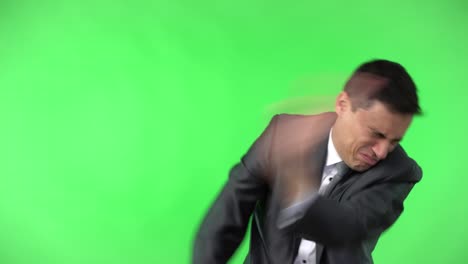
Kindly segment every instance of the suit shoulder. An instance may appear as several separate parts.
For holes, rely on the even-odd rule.
[[[306,128],[310,126],[323,125],[327,126],[327,124],[331,125],[335,122],[336,118],[336,113],[332,112],[325,112],[323,113],[310,115],[290,114],[278,114],[273,117],[272,121],[276,122],[278,127],[291,127],[295,128],[299,126],[299,127]]]
[[[336,113],[323,113],[316,115],[295,115],[283,114],[275,116],[271,125],[273,133],[272,140],[274,152],[283,157],[286,156],[294,156],[294,154],[299,155],[304,152],[311,151],[317,146],[328,139],[329,132],[336,119]]]

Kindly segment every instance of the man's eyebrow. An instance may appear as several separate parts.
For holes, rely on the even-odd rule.
[[[387,135],[386,135],[382,132],[379,131],[373,127],[369,126],[369,127],[373,132],[377,134],[381,137],[386,139],[388,138]],[[404,138],[395,138],[390,141],[394,142],[399,142]]]

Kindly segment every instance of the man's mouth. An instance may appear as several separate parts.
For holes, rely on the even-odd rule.
[[[360,154],[364,162],[368,164],[370,166],[374,166],[377,162],[377,160],[372,158],[369,156],[365,154],[362,153]]]

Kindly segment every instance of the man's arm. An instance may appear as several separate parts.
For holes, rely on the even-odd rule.
[[[200,227],[195,239],[193,258],[193,263],[198,264],[225,263],[232,255],[239,245],[243,238],[248,224],[249,218],[253,211],[257,201],[264,197],[268,189],[268,185],[265,181],[265,177],[268,173],[268,159],[271,137],[273,137],[276,120],[274,117],[269,125],[261,136],[259,137],[239,163],[231,169],[228,180],[221,192],[208,212]]]
[[[413,187],[415,182],[411,181],[405,182],[398,181],[394,182],[379,183],[356,194],[348,200],[340,202],[317,195],[310,198],[310,203],[300,211],[295,212],[295,221],[286,221],[286,225],[278,224],[283,228],[296,232],[308,239],[324,245],[333,246],[337,246],[364,240],[365,239],[380,234],[394,223],[403,211],[403,202]],[[408,173],[415,174],[418,176],[412,178],[419,178],[422,173],[420,167],[414,164],[401,173]]]

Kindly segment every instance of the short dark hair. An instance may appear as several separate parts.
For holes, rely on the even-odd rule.
[[[353,105],[353,111],[358,108],[367,108],[376,100],[385,104],[391,111],[403,114],[421,114],[421,109],[419,105],[416,85],[404,67],[398,63],[386,60],[379,59],[367,62],[359,66],[345,85],[344,90],[350,98]]]

